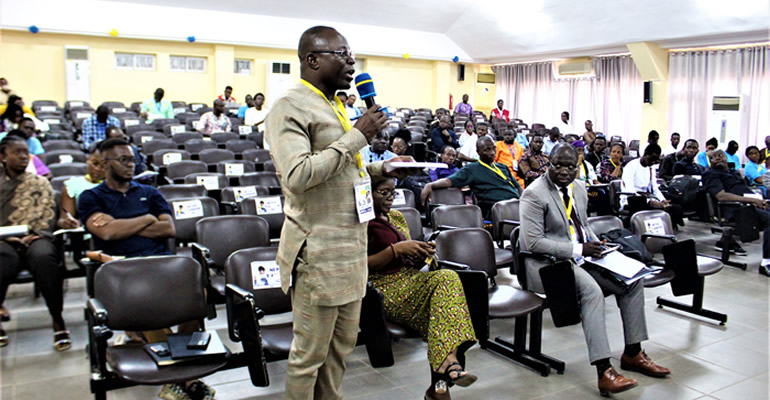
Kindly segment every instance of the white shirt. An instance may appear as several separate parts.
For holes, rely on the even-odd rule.
[[[252,126],[261,122],[265,119],[269,111],[268,108],[263,106],[262,110],[257,110],[256,107],[251,107],[247,109],[244,115],[244,124],[247,125]]]
[[[587,177],[582,165],[578,165],[578,173],[576,177],[576,181],[581,181],[587,185],[591,185],[597,178],[594,166],[589,162],[584,160],[587,172]]]
[[[479,137],[475,134],[467,137],[463,142],[459,150],[459,153],[464,155],[469,158],[476,160],[478,160],[479,156],[476,149],[476,144]]]
[[[661,158],[665,156],[676,152],[680,150],[675,148],[669,143],[669,145],[663,150]]]
[[[574,129],[570,122],[566,123],[564,123],[560,118],[559,120],[555,126],[559,128],[561,134],[575,133]]]
[[[471,136],[476,137],[478,136],[474,133],[473,135],[467,133],[467,131],[459,135],[458,136],[458,142],[460,146],[463,146],[464,144]]]
[[[656,200],[661,201],[666,200],[659,188],[656,177],[655,168],[651,167],[644,167],[641,165],[640,158],[629,161],[623,169],[622,179],[624,187],[623,191],[630,192],[642,192],[651,193]]]

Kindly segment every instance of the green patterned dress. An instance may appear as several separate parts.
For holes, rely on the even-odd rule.
[[[417,266],[407,257],[399,257],[392,261],[378,272],[368,275],[374,286],[384,294],[384,308],[387,319],[406,326],[420,333],[428,344],[428,358],[432,369],[436,370],[451,352],[456,348],[461,353],[475,343],[476,339],[461,282],[456,272],[449,270],[438,270],[425,273],[418,271],[423,263],[420,259]],[[387,222],[378,217],[369,222],[369,256],[378,253],[393,244],[410,238],[407,224],[402,214],[396,210],[390,210]]]

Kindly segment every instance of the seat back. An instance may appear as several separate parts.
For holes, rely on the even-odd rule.
[[[163,185],[157,188],[167,202],[176,199],[191,197],[201,197],[206,196],[206,189],[203,185],[195,184],[175,184],[171,185]]]
[[[176,149],[176,143],[174,148],[168,148],[156,151],[152,155],[152,163],[158,165],[168,165],[175,162],[185,160],[190,160],[191,158],[190,153],[184,150]],[[149,142],[148,144],[153,142]]]
[[[255,303],[267,314],[275,314],[288,312],[292,310],[290,296],[283,293],[281,287],[259,288],[255,288],[252,269],[262,266],[268,269],[276,266],[275,261],[276,259],[277,247],[258,247],[239,250],[230,255],[225,262],[226,283],[236,285],[245,290],[251,292],[255,299]]]
[[[197,242],[206,247],[210,250],[210,256],[216,267],[222,268],[228,256],[234,252],[246,248],[266,246],[270,246],[269,227],[267,221],[260,217],[252,215],[227,215],[202,218],[195,225]]]
[[[515,226],[510,224],[501,224],[502,221],[509,221],[520,222],[519,211],[519,199],[512,199],[508,200],[500,201],[492,205],[491,214],[493,225],[493,236],[495,240],[501,241],[509,237],[512,231]]]
[[[280,187],[280,182],[278,178],[277,173],[270,171],[262,171],[260,172],[246,173],[240,177],[239,182],[241,186],[255,185],[259,186],[272,187]]]
[[[266,187],[251,185],[247,186],[227,187],[222,189],[221,194],[221,202],[238,203],[247,197],[262,196],[269,195],[269,191]]]
[[[410,239],[415,240],[421,241],[425,240],[420,214],[418,210],[412,207],[404,207],[397,210],[402,213],[407,223],[409,229]]]
[[[76,162],[77,163],[85,163],[87,159],[87,156],[82,150],[66,149],[58,150],[47,151],[40,155],[42,161],[47,165],[58,163],[64,164]]]
[[[253,132],[246,135],[246,139],[254,142],[261,148],[265,147],[264,146],[264,134],[263,132],[255,131],[251,131]]]
[[[250,140],[237,139],[235,140],[230,140],[225,143],[226,149],[236,154],[242,154],[245,150],[252,149],[256,149],[258,144]]]
[[[630,223],[631,231],[638,236],[642,236],[643,234],[674,235],[674,229],[669,214],[661,210],[647,210],[636,212],[631,218]],[[671,243],[670,241],[662,240],[649,239],[644,243],[651,253],[660,253],[663,247]]]
[[[416,202],[414,192],[408,189],[396,189],[396,197],[394,198],[392,207],[395,209],[412,208],[416,208]]]
[[[193,155],[198,155],[202,151],[209,149],[217,149],[217,143],[209,140],[196,139],[192,139],[187,141],[183,145],[184,149],[189,152]]]
[[[436,239],[436,253],[439,259],[468,265],[472,270],[485,271],[490,278],[496,276],[497,272],[495,258],[494,247],[491,235],[485,230],[481,228],[460,228],[441,232]]]
[[[172,179],[180,179],[192,173],[204,172],[208,172],[208,168],[206,164],[200,161],[190,160],[183,160],[172,163],[167,166],[167,176]]]
[[[235,160],[235,155],[232,151],[224,149],[220,149],[207,149],[200,151],[198,156],[199,160],[207,164],[215,164],[221,161]]]
[[[68,180],[78,176],[56,176],[51,179],[50,183],[53,190],[61,193],[64,187],[65,182]]]
[[[87,164],[80,162],[74,162],[72,163],[56,163],[48,165],[52,175],[55,177],[61,176],[76,175],[86,175],[87,171]]]
[[[622,180],[618,179],[609,182],[609,201],[613,212],[616,213],[620,210],[620,203],[617,194],[623,191],[622,188]]]
[[[119,330],[146,331],[167,328],[187,321],[200,320],[206,317],[206,303],[204,289],[202,267],[193,258],[178,256],[132,258],[108,262],[98,268],[94,277],[94,297],[101,302],[108,313],[107,326],[112,329]],[[176,298],[185,301],[169,301],[170,292]]]
[[[246,215],[256,215],[265,219],[268,223],[270,227],[270,238],[279,238],[280,234],[285,218],[283,209],[284,203],[284,196],[263,196],[259,195],[254,197],[248,197],[242,200],[239,204],[240,213]]]
[[[242,155],[243,159],[256,162],[266,162],[271,160],[269,150],[261,149],[249,149],[244,151],[243,151]]]
[[[177,245],[195,241],[195,236],[196,232],[195,227],[196,224],[201,218],[219,215],[219,206],[217,201],[209,197],[190,197],[176,199],[169,201],[169,205],[172,211],[172,215],[176,232],[175,237]]]
[[[151,154],[155,151],[165,148],[176,148],[176,145],[163,134],[159,132],[142,130],[132,133],[131,136],[132,142],[137,146],[141,147],[146,154]],[[151,141],[160,141],[152,145],[146,145]]]
[[[431,214],[431,223],[435,230],[441,227],[454,228],[483,228],[483,218],[481,210],[477,205],[464,205],[443,205],[434,209]]]
[[[73,140],[48,140],[42,143],[43,147],[46,152],[57,150],[80,150],[80,144]]]
[[[587,220],[587,225],[597,236],[615,229],[620,229],[624,228],[623,223],[621,219],[615,216],[609,215],[602,216],[590,217]]]
[[[229,177],[237,177],[241,176],[246,173],[255,172],[256,168],[254,163],[250,161],[244,160],[228,160],[226,161],[221,161],[217,163],[216,168],[217,172],[224,174]]]
[[[459,188],[447,188],[434,190],[432,192],[430,203],[434,205],[454,205],[465,204],[465,200],[464,196],[462,192]]]
[[[211,135],[211,139],[219,144],[224,144],[228,141],[231,140],[235,140],[239,139],[239,134],[231,132],[223,132],[219,133],[215,133]]]
[[[229,179],[223,174],[206,172],[190,173],[184,177],[184,184],[192,184],[203,185],[208,190],[220,190],[225,187],[229,186]]]
[[[178,144],[183,144],[191,140],[202,140],[203,136],[201,133],[195,132],[181,132],[173,135],[172,138],[173,141]]]

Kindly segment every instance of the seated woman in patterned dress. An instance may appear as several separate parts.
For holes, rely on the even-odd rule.
[[[597,169],[598,180],[602,183],[609,183],[614,180],[622,179],[622,173],[623,171],[622,162],[624,151],[624,146],[618,142],[612,145],[610,153],[610,157],[602,162]]]
[[[376,218],[368,223],[368,259],[369,277],[375,287],[383,293],[385,314],[388,320],[405,325],[419,332],[428,342],[428,357],[431,369],[432,382],[425,395],[425,399],[450,399],[448,387],[455,384],[465,387],[475,382],[477,377],[465,371],[457,357],[463,359],[464,352],[474,344],[476,340],[462,285],[456,272],[449,270],[441,270],[424,273],[419,271],[426,258],[435,254],[435,244],[410,240],[408,227],[402,214],[391,208],[394,197],[395,183],[393,179],[383,179],[372,184]]]

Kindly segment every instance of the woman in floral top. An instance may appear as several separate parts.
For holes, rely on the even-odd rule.
[[[609,158],[601,163],[598,168],[598,180],[602,183],[608,183],[614,180],[622,179],[622,161],[624,150],[624,146],[618,142],[612,145]]]

